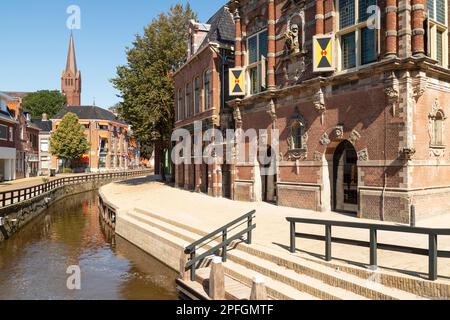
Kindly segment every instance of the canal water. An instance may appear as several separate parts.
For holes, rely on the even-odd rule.
[[[99,217],[96,191],[70,197],[52,205],[48,210],[21,230],[8,241],[0,242],[0,300],[37,300],[46,300],[51,299],[70,300],[119,300],[123,299],[140,300],[169,300],[178,298],[175,286],[176,273],[160,262],[113,233],[111,229],[103,224]],[[71,290],[67,287],[77,283],[71,266],[79,266],[81,290]]]

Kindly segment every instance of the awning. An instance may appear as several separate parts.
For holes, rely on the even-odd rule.
[[[109,126],[109,122],[99,122],[99,125],[104,126]]]

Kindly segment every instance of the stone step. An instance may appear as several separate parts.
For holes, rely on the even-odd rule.
[[[243,283],[236,280],[225,274],[224,285],[225,283],[226,300],[248,300],[251,295],[251,288]],[[209,293],[209,280],[211,269],[209,268],[201,268],[196,271],[197,282],[201,284],[208,295]]]
[[[184,239],[177,237],[149,224],[135,218],[135,215],[131,213],[120,218],[134,225],[143,233],[155,235],[166,241],[172,242],[181,249],[185,245]],[[280,282],[271,279],[268,289],[268,293],[270,297],[278,297],[279,299],[290,300],[294,299],[307,300],[312,300],[317,299],[310,295],[302,293],[295,289]],[[232,275],[227,272],[226,273],[230,279],[235,279],[236,282],[236,276],[242,277],[244,276],[234,271]],[[233,262],[227,262],[223,264],[226,271],[232,270],[235,267],[225,267]],[[208,265],[208,259],[205,259],[201,268],[196,271],[201,270]],[[248,269],[244,268],[247,275],[257,274]],[[201,254],[206,251],[204,249],[200,249],[197,253]],[[241,288],[241,292],[238,297],[243,295],[243,291]],[[145,250],[145,245],[141,245],[141,248]],[[183,281],[185,284],[190,282]],[[248,281],[244,284],[248,285]],[[194,286],[198,288],[198,285]],[[249,295],[247,299],[251,296]]]
[[[300,274],[307,275],[334,287],[339,287],[346,290],[351,290],[359,295],[372,299],[390,299],[415,300],[423,298],[412,293],[389,286],[383,285],[377,281],[379,278],[379,273],[368,272],[367,270],[357,270],[354,268],[345,267],[345,271],[340,271],[322,262],[315,262],[309,259],[305,259],[292,254],[286,255],[282,258],[279,253],[266,248],[262,250],[258,250],[256,245],[249,246],[241,241],[234,246],[237,250],[233,250],[231,254],[239,252],[251,254],[243,260],[251,261],[256,257],[276,264],[276,265],[290,269]],[[133,210],[143,219],[154,226],[160,227],[176,236],[185,237],[185,241],[192,242],[207,234],[198,229],[167,219],[156,214],[147,212],[144,210]],[[390,277],[395,280],[389,282],[396,286],[395,277]],[[366,278],[362,278],[360,274],[367,274]],[[401,276],[397,278],[404,280]]]
[[[239,250],[233,250],[229,252],[229,259],[252,270],[256,270],[262,274],[276,279],[287,284],[295,283],[298,290],[304,291],[313,294],[322,299],[339,299],[339,295],[353,299],[417,299],[419,297],[394,289],[382,286],[376,289],[377,283],[370,287],[370,282],[345,273],[339,273],[332,269],[314,263],[309,261],[302,261],[292,265],[290,269]],[[200,236],[191,232],[157,219],[151,215],[147,215],[141,211],[139,212],[133,211],[128,213],[140,221],[151,225],[175,236],[187,241],[194,241]],[[337,291],[335,295],[326,293],[331,290]]]

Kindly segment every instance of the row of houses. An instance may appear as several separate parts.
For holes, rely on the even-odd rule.
[[[73,33],[70,38],[66,67],[61,75],[61,93],[66,96],[67,105],[51,119],[44,113],[40,120],[31,119],[31,115],[23,110],[22,101],[30,93],[20,92],[0,92],[0,181],[8,181],[23,178],[50,174],[52,169],[56,172],[64,172],[64,166],[63,159],[59,159],[50,153],[50,140],[52,133],[56,131],[66,113],[74,113],[79,119],[79,124],[85,129],[85,135],[90,146],[90,150],[77,161],[70,164],[75,173],[88,172],[100,172],[116,170],[125,170],[139,167],[141,163],[139,143],[133,137],[131,126],[121,120],[111,111],[95,106],[81,106],[81,73],[77,66]]]
[[[174,73],[175,87],[174,111],[177,129],[188,129],[194,140],[194,122],[202,121],[203,133],[212,128],[224,132],[228,129],[278,129],[280,134],[275,173],[271,175],[262,175],[263,164],[256,158],[197,164],[187,162],[175,166],[175,183],[178,187],[234,200],[271,202],[280,205],[320,211],[345,211],[366,218],[405,222],[409,220],[411,206],[415,205],[420,216],[438,214],[450,210],[450,154],[447,147],[450,135],[447,116],[450,111],[449,31],[449,3],[445,0],[354,0],[235,0],[228,3],[205,23],[190,22],[187,61]],[[235,148],[233,142],[224,148]]]
[[[0,92],[0,181],[9,181],[22,178],[39,175],[39,135],[40,129],[32,122],[29,114],[23,111],[19,94],[14,94],[14,96]]]

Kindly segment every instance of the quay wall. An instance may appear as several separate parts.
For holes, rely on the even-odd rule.
[[[4,221],[0,225],[0,242],[6,240],[21,229],[32,220],[37,217],[54,203],[70,196],[99,189],[102,186],[116,181],[127,180],[125,177],[118,178],[87,181],[80,183],[65,185],[30,199],[0,209],[0,218]],[[135,178],[138,176],[130,176],[129,179]]]

